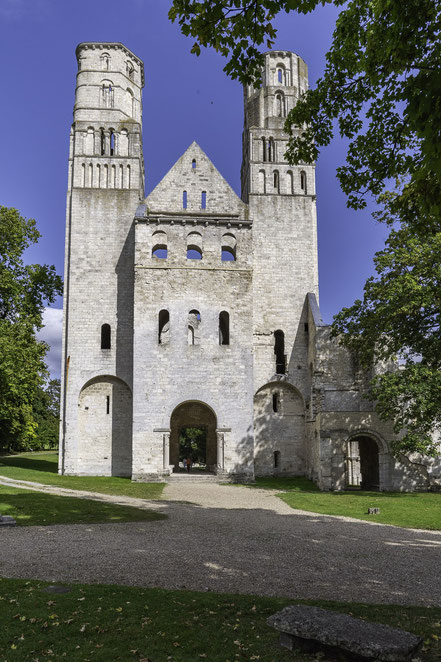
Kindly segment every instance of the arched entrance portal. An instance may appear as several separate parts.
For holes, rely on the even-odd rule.
[[[353,487],[358,487],[362,490],[377,490],[380,488],[379,465],[379,448],[377,443],[372,437],[361,435],[351,439],[348,443],[348,486]]]
[[[216,416],[212,410],[205,403],[194,401],[188,401],[179,405],[172,413],[170,427],[170,464],[174,465],[175,471],[179,470],[179,462],[190,453],[194,462],[210,471],[216,471],[217,455],[217,440],[216,429],[217,425]]]

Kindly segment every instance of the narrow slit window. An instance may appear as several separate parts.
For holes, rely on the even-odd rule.
[[[110,133],[110,154],[112,157],[115,153],[115,135],[113,130],[111,130]]]
[[[286,368],[286,362],[284,340],[284,332],[280,330],[276,330],[274,333],[274,349],[276,364],[276,374],[285,374]]]
[[[280,451],[274,451],[274,468],[280,468],[281,456],[281,455]]]
[[[101,327],[101,349],[111,349],[111,328],[109,324],[103,324]]]
[[[272,400],[273,412],[276,413],[279,411],[279,395],[277,392],[272,394]]]
[[[196,159],[193,159],[192,162],[192,169],[196,169]]]
[[[280,184],[279,173],[276,169],[273,174],[273,184],[275,192],[279,193],[280,191]]]
[[[188,336],[187,334],[188,341],[188,345],[200,345],[200,335],[201,315],[199,311],[194,309],[189,312],[188,317]]]
[[[282,78],[283,74],[282,75],[282,70],[283,69],[279,68],[277,73],[278,77],[278,82],[281,83],[283,82]]]
[[[159,312],[158,321],[158,344],[166,344],[169,342],[170,318],[169,311],[164,309]]]
[[[105,129],[101,128],[100,133],[100,147],[101,155],[105,155],[105,135],[104,130]]]
[[[230,326],[229,313],[226,311],[222,311],[219,315],[219,345],[230,345]]]
[[[305,171],[301,171],[300,176],[300,186],[303,193],[306,194],[307,192],[307,182],[306,173]]]
[[[182,201],[183,207],[183,209],[187,209],[188,200],[187,197],[187,191],[183,191]]]
[[[206,208],[206,198],[207,196],[206,191],[202,191],[201,198],[201,209],[205,210]]]
[[[265,163],[267,160],[267,142],[265,137],[262,137],[261,142],[262,140],[262,159]]]
[[[106,397],[106,414],[109,415],[110,413],[110,397],[108,394]]]

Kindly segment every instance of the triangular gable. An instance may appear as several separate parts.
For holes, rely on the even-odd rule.
[[[243,219],[245,212],[246,206],[232,189],[197,143],[193,142],[150,194],[145,201],[150,212],[161,212],[180,213],[178,212],[225,214],[238,215]],[[184,206],[184,197],[186,197],[186,210]]]

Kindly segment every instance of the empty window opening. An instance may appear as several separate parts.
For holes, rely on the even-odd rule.
[[[286,360],[284,350],[284,332],[280,330],[276,330],[274,333],[274,340],[275,338],[274,346],[274,350],[276,362],[276,374],[285,374],[286,368]]]
[[[221,253],[221,261],[236,261],[236,251],[237,241],[235,236],[231,233],[226,233],[222,236]]]
[[[280,67],[277,71],[277,79],[279,83],[282,83],[283,81],[283,73],[281,68]]]
[[[276,413],[279,411],[279,393],[277,392],[272,394],[272,402],[273,412]]]
[[[111,328],[109,324],[103,324],[101,327],[101,349],[111,349]]]
[[[198,260],[202,260],[202,252],[200,248],[193,246],[189,246],[187,249],[187,259]]]
[[[183,191],[183,197],[182,204],[184,209],[187,209],[188,200],[187,199],[187,191]]]
[[[201,315],[199,311],[194,309],[189,312],[188,317],[188,345],[200,345],[200,335]]]
[[[265,137],[262,137],[261,142],[262,140],[262,159],[264,162],[267,161],[267,142]]]
[[[303,193],[306,194],[307,192],[307,183],[306,172],[302,171],[301,170],[300,177],[300,186]]]
[[[222,311],[219,315],[219,345],[230,345],[230,333],[229,328],[230,324],[229,319],[229,313],[226,311]]]
[[[304,323],[304,331],[305,333],[309,333],[309,325],[306,321],[306,323]]]
[[[110,133],[110,155],[112,155],[112,157],[115,153],[115,135],[113,130],[111,130]]]
[[[195,169],[196,167],[196,159],[193,159],[192,162],[192,168]]]
[[[206,209],[206,198],[207,196],[206,191],[202,191],[201,196],[201,209]]]
[[[267,149],[267,159],[270,163],[275,161],[275,146],[273,138],[272,137],[268,140]]]
[[[280,451],[274,451],[273,458],[274,456],[274,468],[280,468],[281,456],[281,455]]]
[[[106,414],[109,415],[110,413],[110,397],[108,394],[106,397]]]
[[[202,235],[198,232],[190,232],[187,237],[187,259],[200,260],[202,259]]]
[[[169,341],[170,319],[169,311],[164,309],[159,312],[158,321],[158,344],[167,344]]]
[[[273,174],[273,185],[276,192],[279,193],[280,191],[280,182],[279,173],[276,169]]]
[[[105,133],[103,128],[101,128],[100,131],[100,149],[101,155],[105,155]]]
[[[164,231],[158,231],[153,233],[152,239],[153,243],[152,252],[152,256],[161,259],[167,259],[168,254],[167,235]]]

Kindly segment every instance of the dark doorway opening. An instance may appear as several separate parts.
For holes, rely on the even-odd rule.
[[[379,450],[377,442],[372,438],[368,436],[361,436],[353,439],[348,443],[348,486],[354,488],[359,488],[360,490],[375,491],[380,489],[379,466]]]
[[[210,407],[199,401],[187,401],[176,407],[171,416],[170,429],[170,463],[174,465],[174,472],[181,472],[186,471],[184,462],[189,456],[192,462],[192,472],[215,472],[217,465],[217,423],[216,416]]]
[[[207,427],[182,427],[179,433],[179,461],[184,471],[189,458],[191,461],[191,470],[207,470],[206,454],[207,438]]]

